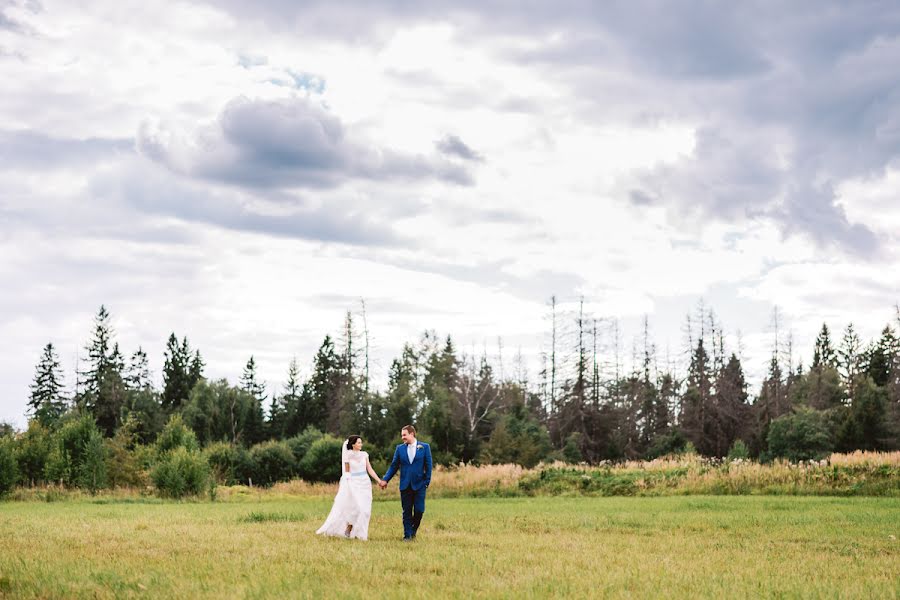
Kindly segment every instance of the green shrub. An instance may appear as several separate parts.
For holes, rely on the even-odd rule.
[[[646,459],[651,460],[664,456],[680,454],[684,452],[687,440],[680,430],[676,429],[666,434],[656,437],[647,452]]]
[[[734,460],[738,459],[745,460],[749,458],[749,447],[740,439],[736,439],[732,445],[728,453],[727,458],[729,460]]]
[[[11,491],[18,481],[18,469],[15,450],[15,441],[10,437],[4,436],[0,438],[0,498]]]
[[[581,462],[583,458],[581,450],[581,432],[573,432],[568,437],[562,451],[564,461],[573,464]]]
[[[199,495],[209,490],[211,481],[209,465],[202,454],[196,451],[190,451],[181,445],[164,454],[152,471],[151,478],[160,496],[175,498],[182,498],[189,495]]]
[[[97,446],[98,438],[102,447],[102,437],[91,415],[73,415],[64,421],[61,427],[53,434],[50,448],[45,467],[45,474],[48,480],[60,483],[69,487],[103,480],[102,471],[96,461],[100,455]],[[86,465],[86,460],[91,463]]]
[[[196,436],[193,431],[184,424],[181,415],[177,414],[171,417],[156,441],[156,447],[159,457],[176,448],[182,447],[189,451],[195,451],[199,448]]]
[[[255,466],[255,475],[254,480],[258,485],[269,486],[276,482],[289,480],[296,473],[296,461],[289,445],[282,441],[269,441],[253,446],[250,452]],[[340,454],[337,459],[340,461]]]
[[[135,422],[131,417],[120,427],[114,436],[106,441],[106,464],[109,487],[141,487],[146,485],[146,476],[143,463],[147,448],[137,444],[137,436],[135,432]]]
[[[343,442],[332,436],[327,435],[312,444],[298,467],[299,476],[308,481],[331,482],[339,481],[341,474],[341,449]]]
[[[295,460],[299,465],[314,442],[323,438],[324,434],[310,425],[302,433],[285,440],[294,455]]]
[[[773,420],[770,424],[767,438],[768,444],[767,458],[785,458],[793,462],[804,460],[818,460],[830,454],[832,449],[832,444],[826,416],[823,412],[807,408],[800,408],[794,413],[785,415]]]
[[[247,484],[250,478],[254,476],[255,466],[251,452],[242,446],[223,442],[216,442],[207,446],[204,452],[213,474],[219,482],[225,485]]]
[[[551,449],[550,437],[545,427],[530,415],[524,405],[519,403],[512,406],[507,414],[502,417],[494,428],[488,441],[484,446],[479,457],[481,464],[505,464],[514,463],[530,469],[549,456]]]
[[[93,495],[100,489],[106,487],[107,483],[106,448],[102,434],[96,428],[90,434],[84,445],[84,451],[83,458],[77,468],[77,475],[76,482],[78,486],[89,491]]]
[[[33,485],[41,483],[45,480],[46,466],[51,450],[53,441],[49,431],[36,420],[31,420],[28,428],[18,441],[17,455],[18,467],[21,480],[24,484]]]

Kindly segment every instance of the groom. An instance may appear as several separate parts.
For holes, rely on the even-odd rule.
[[[391,464],[379,485],[383,490],[399,468],[400,474],[400,490],[403,513],[404,541],[414,541],[425,510],[426,490],[431,481],[432,469],[432,458],[429,444],[417,441],[415,426],[407,425],[401,429],[401,439],[403,443],[396,447]]]

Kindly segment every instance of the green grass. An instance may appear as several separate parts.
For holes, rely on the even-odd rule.
[[[752,497],[691,496],[687,497],[452,499],[431,499],[418,543],[402,544],[399,501],[374,503],[369,542],[322,538],[314,534],[330,508],[330,498],[247,498],[222,502],[94,502],[89,499],[54,502],[0,502],[0,597],[48,598],[222,597],[435,598],[508,597],[667,597],[900,598],[900,500],[893,498]]]

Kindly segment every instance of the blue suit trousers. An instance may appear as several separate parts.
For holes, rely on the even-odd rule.
[[[421,522],[422,517],[425,511],[426,488],[424,486],[417,490],[410,488],[400,491],[403,516],[404,538],[410,538],[415,536]]]

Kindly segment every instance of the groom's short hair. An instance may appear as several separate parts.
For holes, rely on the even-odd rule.
[[[405,430],[409,433],[414,436],[416,435],[416,430],[414,426],[412,425],[405,425],[401,430]]]

